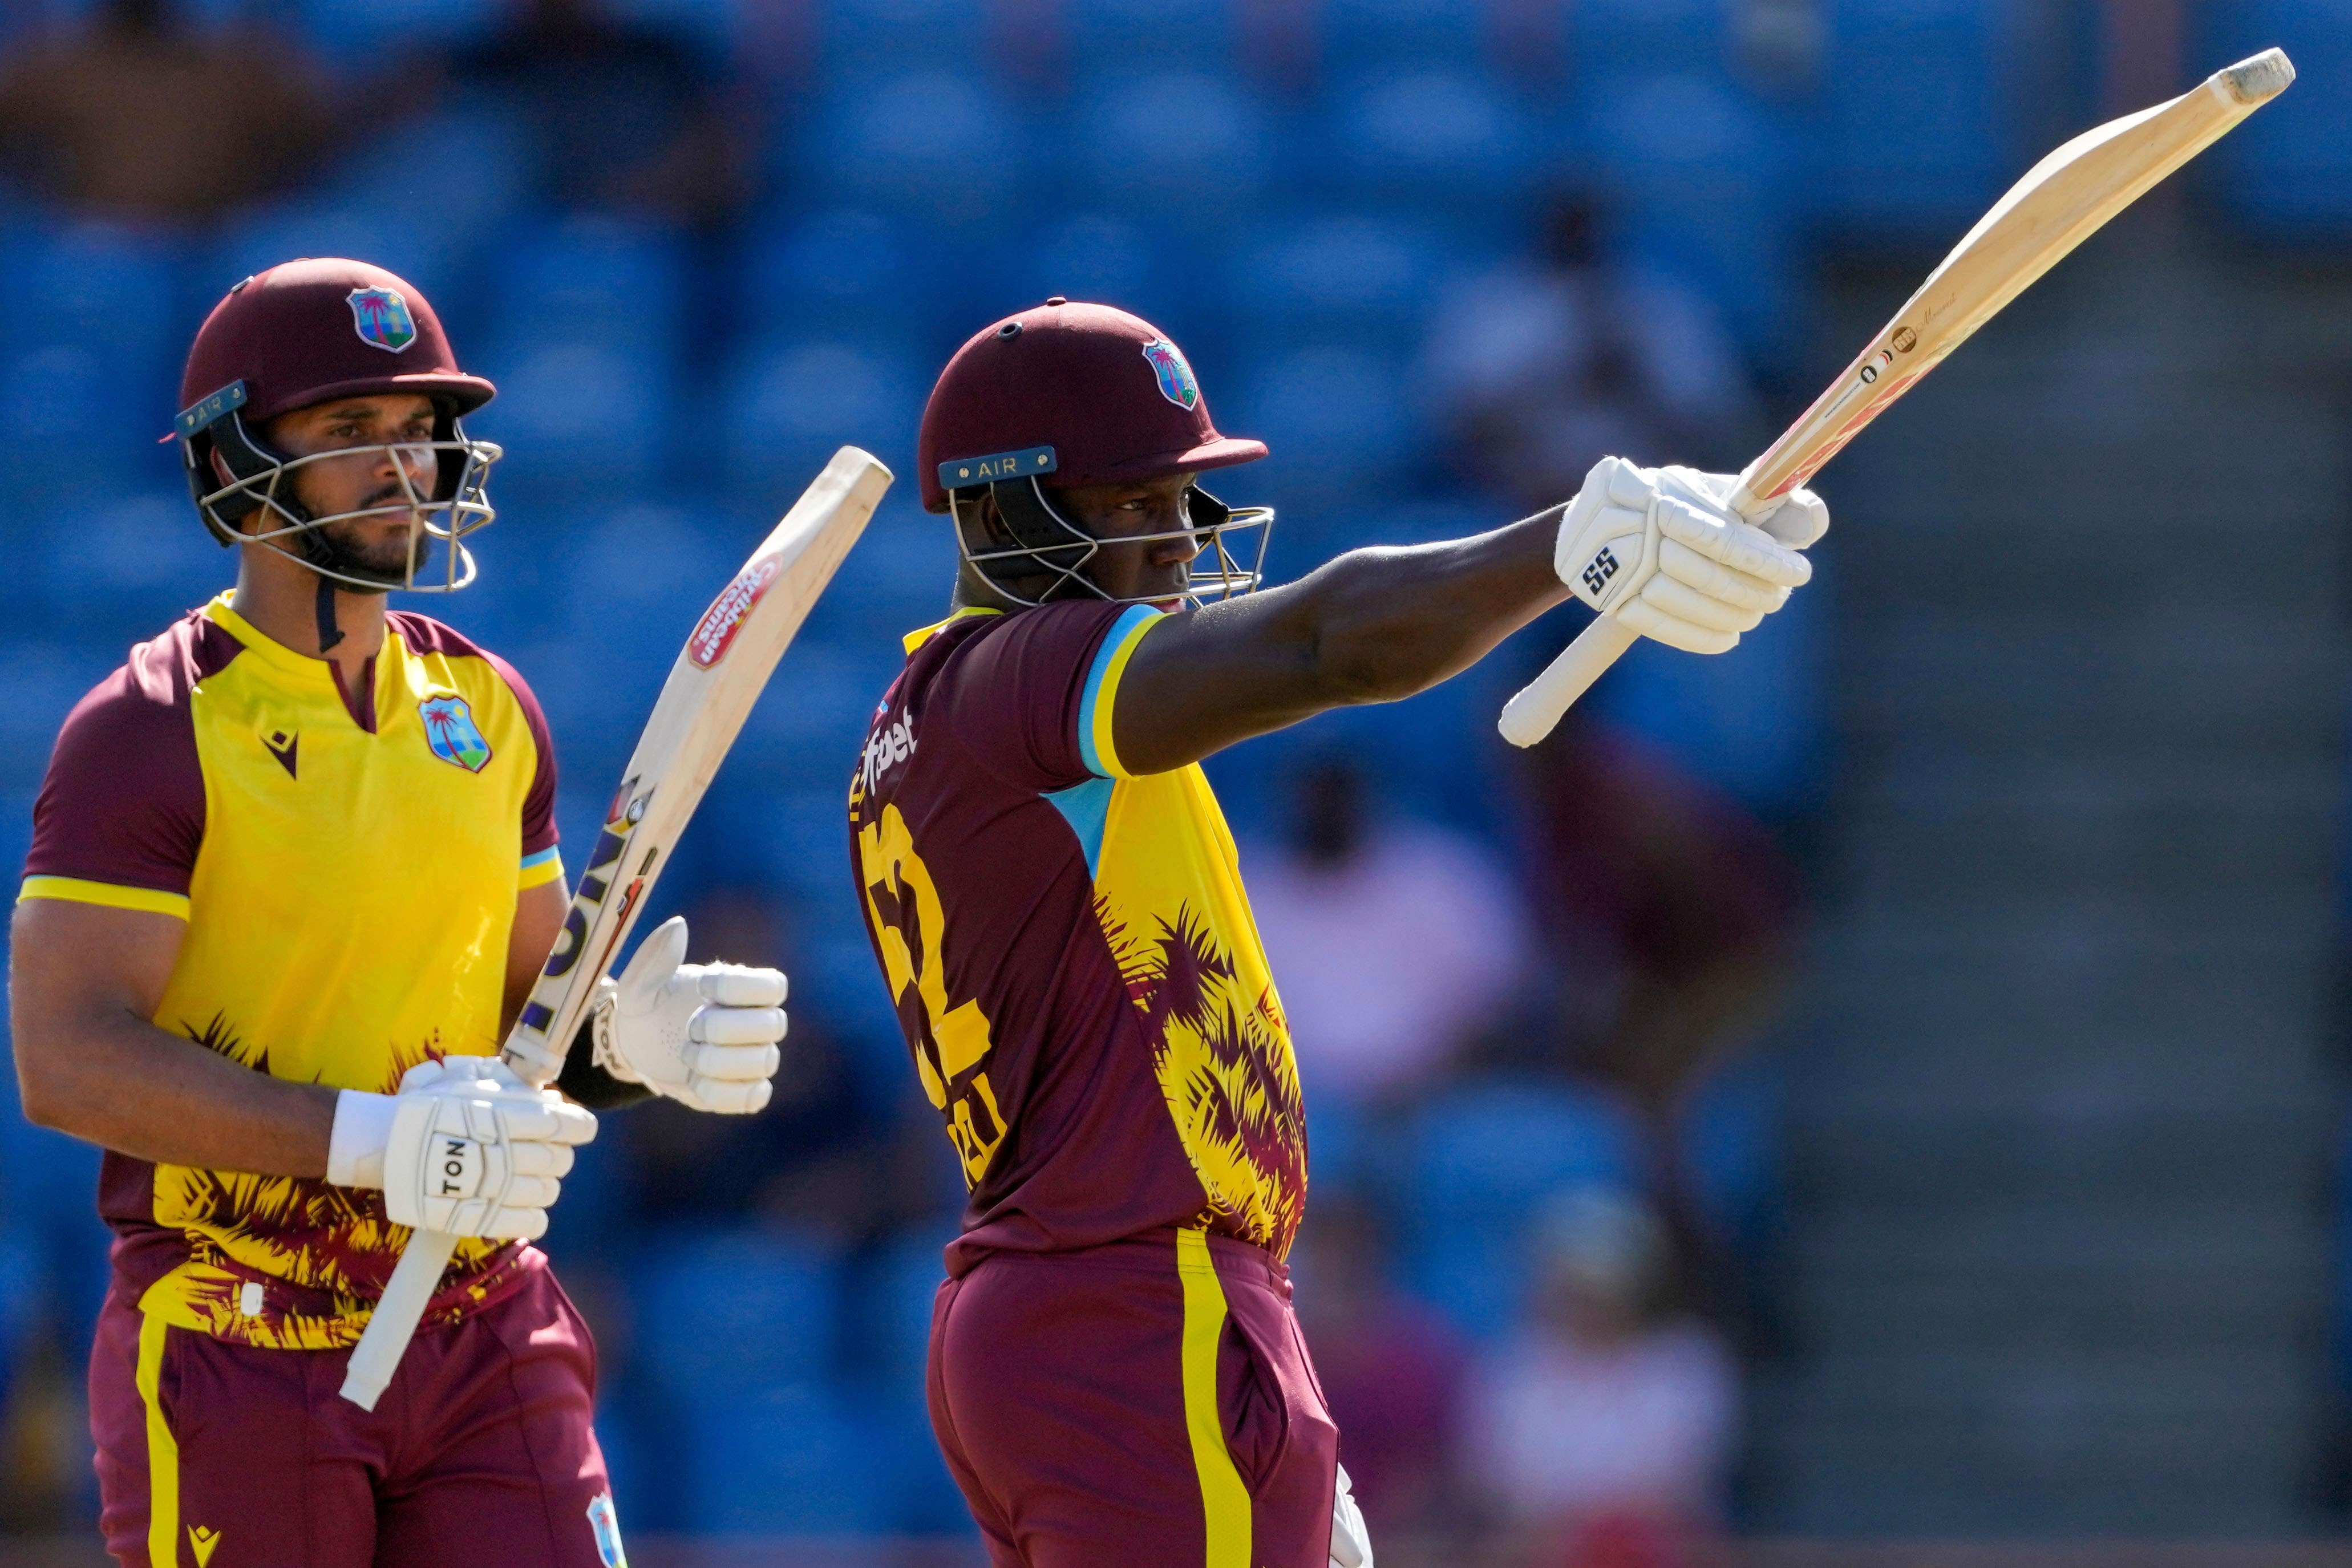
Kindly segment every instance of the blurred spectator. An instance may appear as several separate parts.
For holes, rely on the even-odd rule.
[[[629,1166],[623,1186],[633,1223],[668,1227],[771,1221],[796,1232],[854,1242],[896,1221],[889,1171],[893,1154],[876,1118],[858,1103],[841,1050],[805,1007],[795,1007],[771,1106],[756,1116],[704,1116],[665,1103],[649,1103],[606,1122]],[[709,891],[688,909],[692,960],[778,965],[791,974],[796,965],[782,910],[774,900],[748,889],[721,887]]]
[[[1391,1281],[1388,1249],[1378,1215],[1365,1204],[1346,1195],[1318,1193],[1290,1261],[1297,1286],[1297,1306],[1320,1385],[1341,1434],[1341,1458],[1349,1473],[1354,1494],[1377,1536],[1396,1531],[1426,1531],[1441,1523],[1449,1501],[1445,1492],[1459,1427],[1466,1353],[1454,1333],[1436,1312],[1398,1291]]]
[[[1601,241],[1601,214],[1591,199],[1573,193],[1557,196],[1547,213],[1542,250],[1533,258],[1515,257],[1453,289],[1437,312],[1426,355],[1431,388],[1445,417],[1463,476],[1508,497],[1526,512],[1554,505],[1574,493],[1594,461],[1614,454],[1645,464],[1679,463],[1709,468],[1731,460],[1752,395],[1736,350],[1703,300],[1662,278],[1631,276],[1605,256]]]
[[[235,26],[200,32],[187,27],[168,0],[106,0],[88,25],[24,48],[0,76],[0,170],[32,192],[83,214],[127,222],[200,223],[285,188],[318,151],[329,123],[323,87],[309,55],[294,42],[241,16]]]
[[[1567,1028],[1589,1067],[1632,1093],[1651,1115],[1664,1118],[1685,1092],[1730,1051],[1751,1041],[1779,1006],[1791,972],[1801,907],[1795,868],[1767,830],[1735,803],[1674,770],[1638,743],[1573,713],[1549,741],[1530,751],[1538,846],[1536,873],[1559,948],[1582,956],[1585,971],[1614,975],[1614,985],[1582,988],[1562,1002],[1578,1010]]]
[[[1329,757],[1305,768],[1294,788],[1288,841],[1280,852],[1251,862],[1251,902],[1281,993],[1301,1072],[1312,1098],[1336,1096],[1353,1104],[1392,1097],[1424,1081],[1511,1001],[1528,956],[1526,917],[1507,879],[1464,837],[1431,824],[1394,824],[1370,810],[1366,779],[1353,761]]]
[[[734,213],[747,194],[748,162],[740,123],[747,114],[733,83],[695,49],[668,34],[613,16],[598,0],[509,0],[514,11],[505,27],[456,67],[457,84],[466,96],[487,95],[518,116],[536,141],[542,198],[562,209],[594,208],[707,226]]]
[[[1731,1356],[1709,1330],[1662,1304],[1667,1263],[1664,1232],[1634,1200],[1601,1189],[1583,1189],[1557,1197],[1536,1233],[1541,1284],[1530,1320],[1487,1360],[1472,1385],[1466,1424],[1468,1472],[1511,1523],[1559,1542],[1570,1568],[1669,1568],[1693,1562],[1715,1528],[1738,1424],[1738,1391]]]

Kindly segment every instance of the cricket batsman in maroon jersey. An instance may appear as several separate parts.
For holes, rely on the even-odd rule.
[[[1570,593],[1643,634],[1697,653],[1724,652],[1803,583],[1827,511],[1801,489],[1758,528],[1725,507],[1732,478],[1606,458],[1562,506],[1474,538],[1347,553],[1296,583],[1256,592],[1269,511],[1231,509],[1199,486],[1201,475],[1265,456],[1264,444],[1219,434],[1188,361],[1162,332],[1122,310],[1055,298],[981,330],[948,363],[925,409],[917,464],[928,509],[950,516],[962,558],[947,620],[907,637],[908,664],[879,706],[849,793],[853,865],[867,925],[925,1094],[940,1113],[971,1197],[933,1312],[928,1392],[936,1436],[1000,1568],[1369,1568],[1372,1554],[1339,1462],[1340,1444],[1292,1311],[1285,1259],[1306,1208],[1307,1157],[1300,1087],[1279,997],[1254,925],[1233,841],[1199,761],[1223,747],[1340,706],[1402,699],[1457,673]]]

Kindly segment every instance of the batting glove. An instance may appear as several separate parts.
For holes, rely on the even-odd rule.
[[[1330,1568],[1374,1568],[1373,1554],[1360,1511],[1352,1496],[1349,1479],[1342,1465],[1337,1470],[1333,1524],[1328,1552]]]
[[[535,1239],[547,1230],[547,1211],[561,1195],[561,1178],[572,1169],[573,1146],[592,1141],[597,1129],[593,1115],[551,1091],[532,1090],[496,1058],[463,1057],[421,1064],[404,1076],[397,1094],[388,1096],[347,1090],[338,1096],[326,1179],[338,1185],[383,1188],[388,1218],[399,1224],[467,1237]]]
[[[787,977],[778,969],[720,964],[697,966],[681,963],[688,943],[685,919],[674,916],[646,939],[618,979],[601,982],[592,1010],[595,1062],[614,1078],[643,1086],[699,1111],[738,1114],[754,1113],[768,1105],[786,1030]]]
[[[1810,490],[1794,489],[1759,526],[1743,519],[1725,504],[1737,477],[1674,467],[1648,469],[1614,456],[1597,463],[1562,517],[1555,549],[1555,569],[1578,597],[1601,614],[1612,615],[1630,630],[1690,653],[1725,653],[1811,579],[1811,563],[1799,552],[1822,538],[1828,526],[1827,508]]]

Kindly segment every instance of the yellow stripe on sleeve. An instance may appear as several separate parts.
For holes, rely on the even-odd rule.
[[[517,891],[524,891],[551,883],[562,876],[563,868],[558,850],[552,848],[521,860]]]
[[[1152,628],[1169,618],[1164,614],[1154,612],[1137,617],[1133,625],[1126,629],[1109,656],[1106,668],[1091,699],[1091,747],[1102,765],[1101,771],[1113,779],[1133,778],[1118,759],[1113,739],[1113,721],[1118,688],[1128,664],[1139,642]]]
[[[178,1568],[177,1540],[179,1531],[178,1448],[160,1404],[160,1374],[169,1327],[163,1314],[148,1312],[142,1318],[135,1384],[144,1405],[149,1472],[149,1510],[148,1546],[151,1568]]]
[[[1249,1568],[1253,1530],[1250,1496],[1234,1466],[1225,1442],[1217,1389],[1217,1357],[1228,1309],[1203,1230],[1185,1229],[1178,1231],[1179,1271],[1184,1304],[1181,1352],[1182,1388],[1186,1424],[1203,1501],[1206,1538],[1205,1568]]]
[[[23,879],[18,902],[43,899],[80,903],[168,915],[184,921],[190,917],[190,900],[184,894],[61,876],[30,875]]]

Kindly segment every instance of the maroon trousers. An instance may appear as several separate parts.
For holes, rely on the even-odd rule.
[[[1000,1568],[1328,1568],[1339,1439],[1295,1320],[1286,1270],[1260,1248],[1190,1230],[1162,1232],[1076,1253],[994,1253],[939,1290],[928,1366],[933,1429]]]
[[[89,1388],[107,1550],[128,1568],[620,1568],[621,1549],[603,1458],[590,1427],[595,1364],[588,1330],[545,1267],[515,1292],[460,1323],[421,1331],[373,1413],[339,1397],[349,1352],[263,1349],[221,1342],[145,1313],[120,1282],[103,1308],[92,1353]]]

